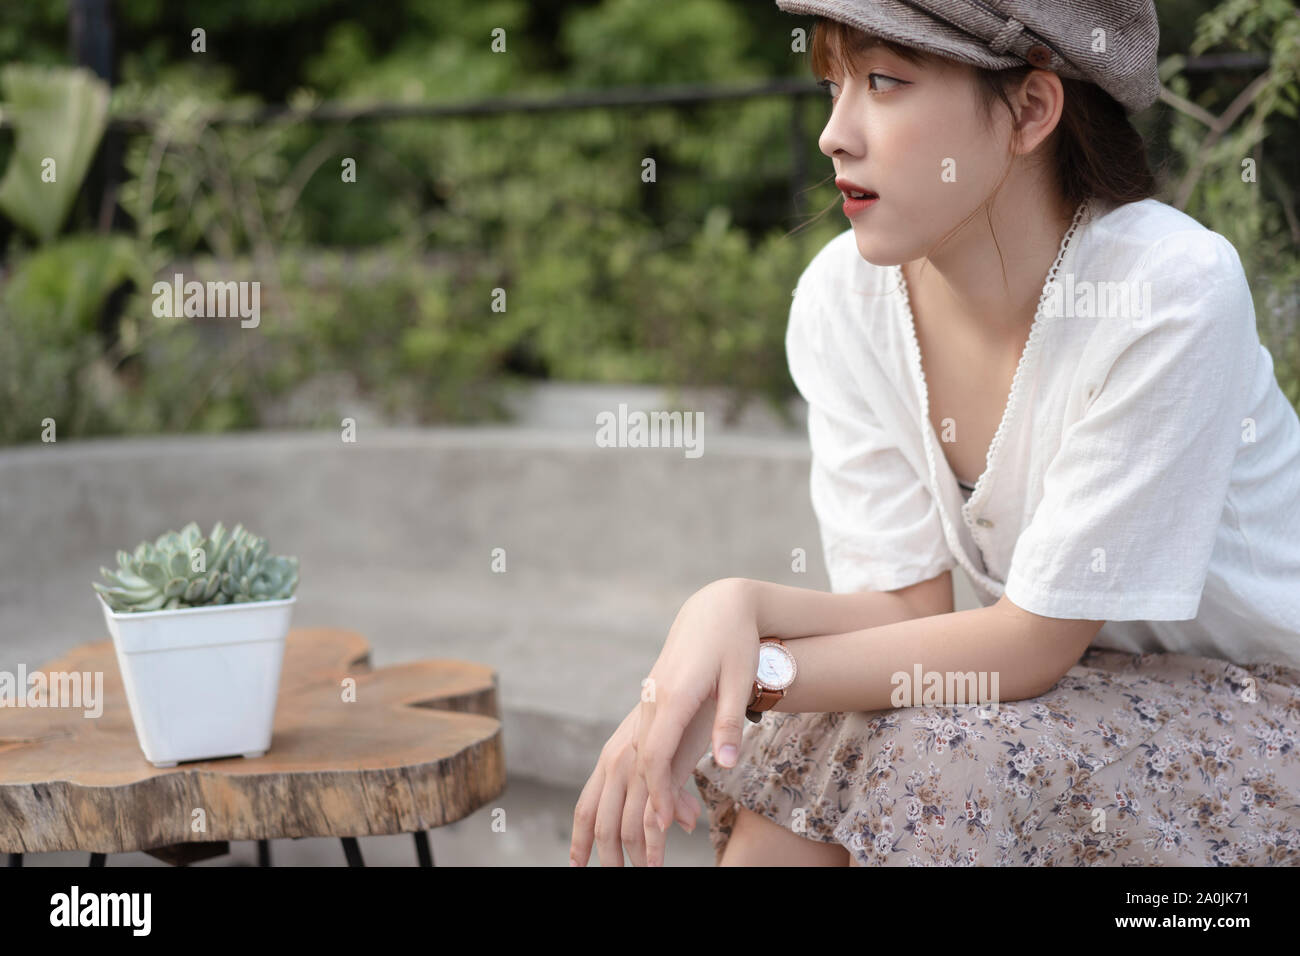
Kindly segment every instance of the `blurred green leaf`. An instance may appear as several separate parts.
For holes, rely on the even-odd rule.
[[[4,112],[15,128],[15,147],[0,187],[0,211],[44,242],[53,239],[67,215],[95,153],[107,121],[109,94],[107,85],[87,70],[9,64],[0,71],[4,94]]]
[[[64,238],[41,247],[18,263],[3,291],[9,307],[19,314],[45,313],[54,317],[55,327],[73,334],[94,332],[99,311],[110,292],[127,280],[134,280],[138,286],[147,285],[147,277],[134,240],[123,236],[78,235]]]

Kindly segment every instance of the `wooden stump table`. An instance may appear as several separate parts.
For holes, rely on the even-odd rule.
[[[495,671],[480,664],[455,660],[419,661],[371,670],[368,642],[356,631],[294,628],[287,637],[271,747],[264,756],[187,762],[167,769],[154,768],[139,747],[111,640],[84,645],[40,668],[45,672],[103,672],[102,715],[86,718],[82,708],[0,707],[0,851],[11,853],[10,865],[21,865],[23,853],[78,850],[91,852],[91,865],[104,865],[105,854],[140,850],[177,865],[228,853],[230,840],[257,840],[261,865],[268,865],[270,839],[340,836],[349,866],[363,865],[356,837],[413,832],[420,865],[433,865],[426,830],[464,818],[504,791],[506,776]],[[345,679],[355,680],[354,700],[345,700]]]

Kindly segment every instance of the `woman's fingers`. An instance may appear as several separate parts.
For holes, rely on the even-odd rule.
[[[685,831],[689,833],[693,831],[698,823],[702,808],[699,802],[688,791],[685,786],[678,790],[675,806],[675,817]]]
[[[593,841],[597,813],[605,777],[605,762],[602,758],[589,778],[582,791],[575,807],[570,853],[570,858],[574,866],[587,866]]]
[[[647,793],[644,781],[633,772],[628,781],[627,794],[620,826],[620,835],[623,847],[626,850],[632,866],[646,867],[646,850],[642,822],[646,803]]]
[[[633,772],[629,772],[620,831],[622,850],[626,852],[632,866],[644,867],[648,865],[647,848],[644,824],[648,792],[644,780]],[[695,827],[699,814],[699,804],[683,789],[677,793],[674,815],[684,830],[690,833]],[[663,852],[661,847],[659,859],[662,864]]]
[[[635,756],[630,747],[623,747],[608,769],[596,816],[595,841],[602,866],[624,866],[622,839],[623,819]]]
[[[667,830],[659,830],[659,821],[651,805],[647,803],[642,820],[642,825],[644,834],[647,865],[658,866],[663,866],[667,835]]]
[[[670,786],[674,795],[674,816],[680,818],[676,808],[681,802],[683,793],[690,799],[687,805],[691,821],[698,820],[700,809],[698,802],[689,797],[689,781],[702,756],[707,752],[716,708],[712,699],[706,699],[700,706],[686,728],[670,766]]]
[[[677,760],[697,761],[703,750],[695,754],[693,760],[682,752],[691,745],[689,730],[702,705],[680,698],[675,698],[666,704],[661,700],[653,715],[653,722],[648,729],[643,727],[637,755],[636,772],[646,780],[651,810],[648,820],[657,831],[661,821],[665,828],[672,823],[675,782],[673,778],[674,765]]]
[[[716,704],[711,736],[715,755],[721,756],[725,748],[732,751],[732,756],[719,766],[732,767],[739,758],[746,721],[745,712],[748,699],[753,689],[755,665],[752,661],[740,655],[735,655],[735,659],[722,669],[718,681]]]
[[[625,848],[634,866],[648,864],[645,834],[648,800],[647,782],[637,771],[636,736],[643,710],[639,704],[621,726],[602,753],[575,806],[570,856],[575,866],[588,866],[594,843],[602,866],[622,866]],[[678,753],[672,763],[673,777],[680,781],[673,789],[672,817],[689,833],[698,823],[702,808],[684,783],[699,757],[690,753],[693,749],[706,747],[713,709],[707,701],[697,714],[686,740],[686,751]],[[658,859],[662,861],[663,846],[660,842]],[[654,826],[661,840],[667,836]]]
[[[573,833],[569,856],[576,866],[588,866],[592,846],[595,841],[601,865],[623,865],[622,853],[625,849],[634,866],[648,866],[644,828],[646,819],[647,791],[643,780],[631,770],[631,758],[626,753],[623,758],[629,768],[625,786],[620,788],[614,780],[618,772],[606,772],[610,761],[602,759],[584,787],[575,809]],[[685,832],[694,832],[703,807],[684,785],[676,791],[674,805],[674,818]],[[617,839],[606,837],[601,841],[596,838],[597,833],[606,834],[608,824],[599,823],[601,806],[619,807],[621,815],[616,824]],[[624,794],[619,805],[619,792]],[[606,819],[613,816],[608,810]],[[659,861],[663,860],[661,847]]]
[[[715,713],[713,698],[707,698],[694,708],[694,712],[677,734],[671,759],[667,761],[665,785],[666,795],[657,798],[648,780],[650,762],[644,749],[637,753],[636,774],[647,781],[647,788],[650,792],[643,820],[648,865],[662,865],[666,841],[666,830],[660,830],[660,820],[666,816],[670,824],[674,818],[680,819],[682,812],[679,808],[682,792],[694,768],[707,749]],[[668,707],[660,707],[656,716],[658,723],[666,722],[674,711]],[[684,829],[692,829],[699,815],[696,807],[690,825],[682,824]],[[656,728],[650,728],[649,738],[654,739]],[[687,806],[686,814],[690,812],[692,801]]]

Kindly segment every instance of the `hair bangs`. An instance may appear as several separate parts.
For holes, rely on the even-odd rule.
[[[810,52],[810,65],[817,78],[852,76],[859,72],[857,67],[862,57],[872,49],[879,47],[913,63],[921,64],[934,59],[933,55],[917,48],[903,45],[836,20],[819,17],[815,23]]]

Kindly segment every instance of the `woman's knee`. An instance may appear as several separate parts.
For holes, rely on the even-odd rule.
[[[846,848],[837,843],[824,843],[806,838],[760,814],[741,807],[737,811],[734,823],[719,866],[849,866],[849,854]]]

